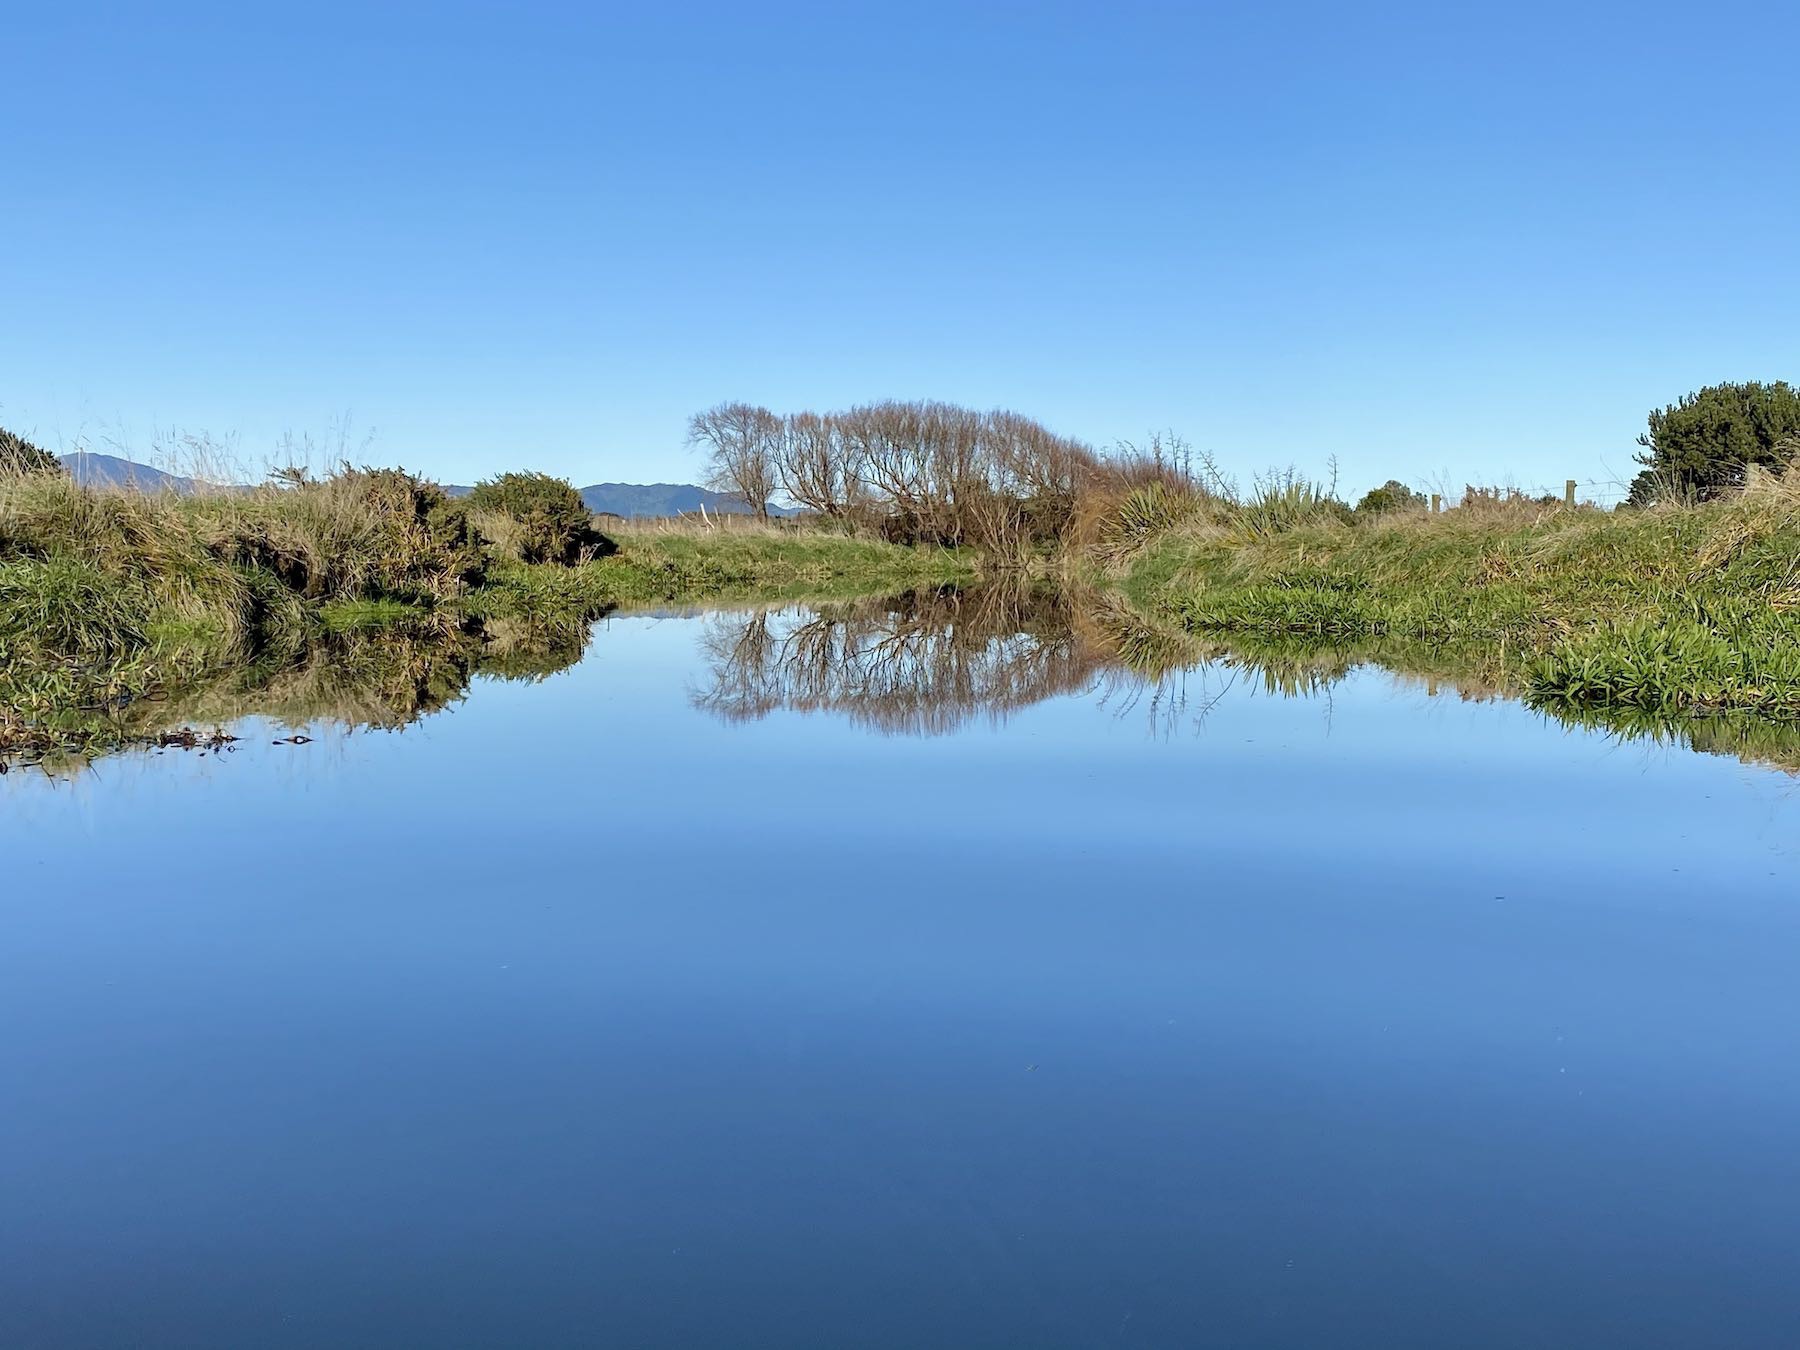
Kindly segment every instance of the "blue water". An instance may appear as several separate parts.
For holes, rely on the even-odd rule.
[[[778,696],[722,718],[715,658],[741,617],[608,620],[579,665],[537,684],[478,682],[465,701],[398,734],[333,731],[295,747],[254,721],[229,755],[127,754],[65,779],[16,770],[0,786],[0,1346],[1239,1347],[1770,1347],[1800,1344],[1800,802],[1794,778],[1732,760],[1568,730],[1510,702],[1471,703],[1364,670],[1315,697],[1284,698],[1215,666],[1147,687],[1104,675],[1047,698],[913,722]]]

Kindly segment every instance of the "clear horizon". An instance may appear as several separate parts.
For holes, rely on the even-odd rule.
[[[245,463],[271,461],[284,432],[325,438],[346,414],[369,456],[461,483],[508,468],[541,468],[579,483],[694,481],[686,416],[724,398],[823,411],[890,396],[1011,407],[1100,446],[1170,428],[1242,476],[1283,464],[1322,474],[1334,456],[1347,496],[1386,480],[1547,488],[1627,480],[1646,413],[1710,382],[1800,378],[1800,280],[1791,239],[1800,193],[1788,164],[1797,123],[1786,67],[1800,17],[1771,5],[1714,6],[1530,5],[1453,13],[1417,4],[1358,14],[1307,3],[1232,12],[1158,6],[923,6],[851,13],[824,6],[617,11],[321,4],[297,19],[210,5],[24,12],[9,23],[7,323],[0,341],[0,423],[45,444],[152,459],[157,427],[235,436]]]

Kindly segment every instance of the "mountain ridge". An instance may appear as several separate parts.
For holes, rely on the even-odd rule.
[[[670,483],[636,484],[604,481],[578,489],[585,505],[596,514],[611,514],[626,518],[654,518],[697,513],[703,508],[713,514],[749,514],[749,509],[741,500],[692,484]],[[73,478],[87,486],[134,489],[148,492],[171,491],[187,495],[201,486],[193,479],[116,456],[95,452],[81,452],[57,457]],[[469,495],[472,486],[449,484],[444,490],[455,498]],[[798,514],[795,509],[771,505],[770,515],[783,516]]]
[[[116,456],[97,452],[80,452],[57,456],[58,460],[72,477],[84,486],[130,488],[151,492],[170,490],[184,494],[193,492],[197,485],[194,479],[171,473]]]

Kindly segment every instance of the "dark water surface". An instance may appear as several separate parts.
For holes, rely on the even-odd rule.
[[[609,620],[579,665],[536,684],[478,682],[465,701],[400,733],[334,734],[296,748],[254,722],[232,755],[122,755],[72,779],[15,771],[0,784],[0,1346],[1736,1347],[1800,1345],[1800,797],[1783,772],[1566,729],[1510,702],[1469,703],[1362,670],[1316,696],[1285,698],[1215,666],[1148,687],[1093,671],[1043,635],[994,640],[975,661],[744,616]]]

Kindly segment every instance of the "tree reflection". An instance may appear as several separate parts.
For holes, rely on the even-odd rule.
[[[778,711],[830,714],[886,735],[939,736],[980,720],[997,725],[1044,699],[1085,694],[1116,715],[1141,712],[1154,735],[1189,734],[1229,695],[1322,698],[1356,669],[1377,666],[1400,683],[1469,700],[1510,699],[1532,702],[1545,716],[1628,740],[1676,745],[1800,772],[1800,725],[1744,716],[1684,720],[1537,702],[1523,685],[1518,659],[1499,647],[1395,642],[1334,647],[1297,637],[1202,637],[1138,612],[1112,594],[1014,577],[999,584],[785,608],[712,613],[701,620],[699,682],[689,691],[693,706],[729,722],[754,721]],[[23,763],[77,770],[96,756],[143,745],[217,749],[228,733],[194,734],[257,716],[289,729],[398,730],[461,701],[478,678],[536,682],[579,662],[594,631],[594,614],[445,619],[360,632],[324,634],[275,658],[161,690],[152,698],[90,701],[55,718],[0,720],[0,766]]]
[[[997,724],[1030,705],[1059,696],[1088,693],[1117,713],[1142,708],[1154,731],[1167,734],[1201,723],[1232,689],[1277,697],[1322,698],[1358,668],[1377,667],[1405,685],[1473,701],[1530,698],[1504,651],[1395,643],[1333,646],[1293,639],[1212,639],[1151,621],[1108,594],[1014,580],[1011,584],[931,591],[814,607],[713,614],[705,620],[701,646],[705,677],[691,692],[692,705],[730,722],[755,721],[778,711],[831,714],[888,735],[937,736],[982,719]],[[1533,702],[1538,711],[1563,723],[1597,729],[1619,738],[1678,745],[1800,772],[1800,728],[1747,718],[1690,720],[1606,714]]]
[[[1108,661],[1078,635],[1065,591],[1014,584],[961,591],[925,591],[809,609],[716,615],[707,620],[701,646],[709,678],[693,695],[694,705],[730,721],[756,720],[778,710],[838,713],[860,726],[896,735],[941,735],[979,717],[999,722],[1018,710],[1048,698],[1090,689]]]

